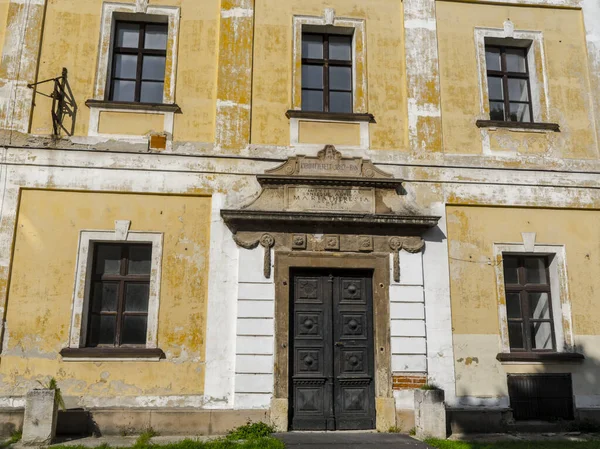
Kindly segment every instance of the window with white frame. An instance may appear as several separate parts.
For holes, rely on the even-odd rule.
[[[69,345],[69,349],[94,348],[106,350],[135,349],[157,349],[158,314],[160,297],[161,268],[163,241],[163,233],[129,231],[129,221],[117,221],[115,231],[81,231],[80,236]]]

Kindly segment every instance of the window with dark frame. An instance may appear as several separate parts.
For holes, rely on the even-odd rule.
[[[112,66],[109,90],[109,100],[114,101],[149,103],[163,103],[168,25],[160,23],[152,23],[117,21],[116,23],[113,44]]]
[[[511,351],[535,352],[540,351],[556,351],[556,345],[553,319],[549,271],[549,257],[545,256],[511,255],[503,255],[503,262],[507,313],[510,347]]]
[[[87,347],[104,347],[145,346],[146,342],[151,264],[152,245],[136,243],[95,243],[93,254],[93,268],[91,281],[87,338]]]
[[[353,113],[352,35],[340,35],[321,33],[302,33],[302,111]]]
[[[531,87],[529,70],[527,58],[528,48],[486,45],[486,64],[491,120],[522,122],[534,122],[531,96]]]

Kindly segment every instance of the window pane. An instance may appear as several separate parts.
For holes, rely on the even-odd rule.
[[[164,83],[162,82],[146,81],[142,83],[140,101],[146,103],[162,103],[163,101]]]
[[[119,101],[135,101],[135,81],[131,81],[115,80],[113,83],[113,91],[112,100]]]
[[[508,83],[509,99],[512,101],[529,101],[528,88],[527,84],[527,80],[521,79],[508,78]]]
[[[531,122],[530,118],[529,105],[521,103],[510,103],[510,121],[525,122]]]
[[[165,73],[165,57],[159,56],[144,56],[143,60],[142,77],[145,80],[150,80],[163,81]]]
[[[521,314],[521,310],[520,293],[507,293],[506,296],[507,315],[509,319],[512,318],[520,319],[522,318]]]
[[[505,284],[519,284],[518,275],[518,270],[519,266],[518,262],[518,258],[509,256],[504,256],[503,260],[504,276]]]
[[[121,247],[117,245],[112,245],[98,244],[96,248],[96,274],[119,274],[121,265]]]
[[[511,349],[524,349],[524,341],[523,337],[522,324],[519,322],[509,322],[509,341]]]
[[[303,34],[302,43],[302,58],[319,59],[323,59],[323,36],[314,34]]]
[[[117,78],[125,78],[136,79],[137,69],[137,55],[132,55],[118,54],[115,58],[115,66],[113,76]]]
[[[352,94],[349,92],[330,92],[330,112],[348,113],[352,113],[353,108],[352,105]]]
[[[329,36],[329,59],[338,60],[351,61],[352,36]]]
[[[123,316],[123,323],[121,344],[146,344],[147,320],[147,316]]]
[[[543,323],[535,323],[531,324],[532,345],[532,349],[544,349],[546,350],[553,349],[551,324],[548,322]]]
[[[139,46],[139,33],[140,25],[133,23],[119,23],[117,33],[117,46],[121,47],[136,48]]]
[[[499,71],[501,70],[500,55],[500,50],[495,48],[486,48],[486,64],[487,70],[494,70]]]
[[[125,312],[148,312],[149,284],[145,283],[126,283],[125,302]]]
[[[302,65],[302,88],[323,89],[323,66],[309,65]]]
[[[323,91],[314,91],[302,90],[302,111],[316,111],[323,112]]]
[[[503,100],[504,98],[503,86],[502,82],[502,78],[498,77],[488,77],[488,81],[489,97],[492,100]]]
[[[507,49],[505,54],[506,58],[506,71],[513,72],[526,73],[526,54],[524,49]]]
[[[153,24],[146,24],[146,30],[144,47],[147,49],[166,50],[167,44],[167,26],[163,25]]]
[[[491,101],[490,104],[490,119],[493,120],[498,120],[503,121],[505,120],[504,113],[504,103],[502,102],[497,102]]]
[[[528,293],[530,304],[530,317],[534,319],[551,319],[550,312],[550,307],[548,293],[542,292],[538,292],[534,293]]]
[[[90,325],[90,344],[93,346],[105,344],[110,345],[114,345],[115,341],[116,320],[116,316],[106,315],[92,315]]]
[[[118,283],[98,282],[93,283],[92,304],[92,312],[117,312],[118,294]]]
[[[152,249],[151,245],[132,245],[129,250],[128,274],[135,274],[137,275],[150,274],[151,264],[151,257]]]
[[[333,66],[329,68],[329,81],[330,89],[335,90],[341,90],[352,91],[352,71],[350,67],[337,67]]]
[[[526,271],[527,283],[534,284],[548,284],[548,280],[546,274],[546,262],[545,258],[535,257],[527,257],[524,264]]]

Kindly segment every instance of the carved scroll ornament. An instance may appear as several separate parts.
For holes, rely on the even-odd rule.
[[[247,242],[241,239],[236,235],[234,233],[233,238],[236,244],[240,247],[248,250],[252,250],[258,247],[259,243],[264,249],[264,261],[263,270],[265,278],[270,278],[271,274],[271,249],[275,244],[275,240],[273,236],[269,234],[263,234],[260,239]]]
[[[393,264],[393,276],[395,282],[400,282],[401,277],[400,266],[400,250],[404,249],[408,252],[413,253],[417,253],[421,251],[425,244],[424,240],[419,237],[410,237],[406,238],[396,237],[391,237],[389,240],[389,245],[393,252],[394,259]]]

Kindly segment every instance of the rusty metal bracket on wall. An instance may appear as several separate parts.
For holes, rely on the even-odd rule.
[[[34,94],[38,94],[52,99],[52,107],[51,111],[53,127],[53,136],[59,137],[62,130],[69,136],[74,135],[78,107],[68,81],[68,72],[66,68],[62,68],[62,76],[26,85],[28,88],[35,89]],[[55,84],[52,93],[48,94],[37,91],[37,86],[52,82]],[[71,121],[69,128],[65,127],[65,117],[70,117]]]

